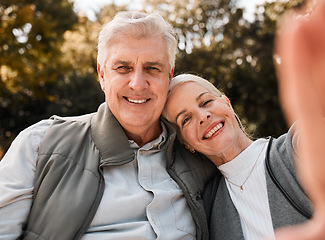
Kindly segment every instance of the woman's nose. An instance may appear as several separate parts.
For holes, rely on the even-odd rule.
[[[205,113],[201,115],[200,121],[200,125],[202,125],[205,121],[211,117],[210,113]]]

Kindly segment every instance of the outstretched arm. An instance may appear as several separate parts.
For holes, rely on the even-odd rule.
[[[285,240],[317,240],[325,239],[325,130],[324,118],[325,114],[325,0],[308,0],[303,10],[292,12],[287,14],[279,26],[276,39],[276,58],[280,90],[280,96],[284,112],[289,124],[292,124],[295,120],[299,119],[299,127],[301,131],[301,158],[298,162],[298,173],[302,180],[302,184],[314,204],[315,210],[313,218],[305,224],[289,228],[285,228],[276,232],[276,239]]]

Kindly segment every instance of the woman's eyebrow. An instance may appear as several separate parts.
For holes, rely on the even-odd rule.
[[[177,114],[176,119],[176,124],[178,119],[178,118],[187,111],[185,109],[183,110]]]
[[[185,109],[183,110],[177,114],[176,119],[175,118],[176,124],[178,119],[178,118],[187,111]],[[196,101],[199,101],[201,97],[202,97],[206,94],[209,94],[211,92],[204,92],[200,94],[199,95],[196,99]]]
[[[196,101],[199,101],[201,97],[202,97],[206,94],[209,94],[211,92],[204,92],[200,94],[196,99]]]

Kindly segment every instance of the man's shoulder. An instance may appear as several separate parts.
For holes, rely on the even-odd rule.
[[[40,142],[47,130],[49,128],[53,121],[52,119],[44,119],[28,127],[19,133],[17,137],[17,141],[19,139],[32,139],[33,141]]]
[[[80,147],[86,144],[91,144],[92,138],[90,123],[91,119],[94,114],[93,113],[84,115],[72,117],[68,117],[52,116],[51,118],[52,124],[49,126],[39,147],[39,156],[46,156],[50,155],[54,153],[74,159],[80,150]]]
[[[46,133],[45,138],[49,136],[50,136],[51,141],[54,141],[54,139],[59,138],[59,139],[64,137],[64,139],[75,138],[82,136],[85,131],[89,131],[90,127],[90,123],[92,118],[95,114],[96,113],[89,113],[91,114],[87,114],[78,116],[73,116],[63,117],[55,115],[54,115],[50,118],[52,122],[48,129]]]
[[[62,117],[57,115],[53,115],[50,119],[55,121],[62,122],[74,122],[85,123],[89,123],[91,119],[96,113],[88,113],[90,114],[86,114],[78,116],[72,116]]]

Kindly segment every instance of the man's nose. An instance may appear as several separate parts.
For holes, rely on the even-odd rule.
[[[135,71],[131,74],[129,84],[130,88],[137,91],[142,90],[148,87],[148,81],[143,70],[141,69],[135,69]]]

